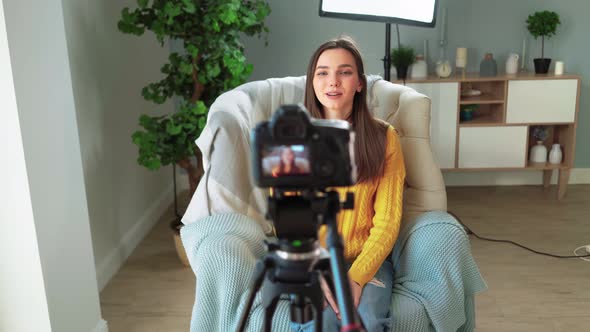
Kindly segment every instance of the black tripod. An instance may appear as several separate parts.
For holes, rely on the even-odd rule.
[[[302,196],[287,196],[280,191],[275,191],[275,196],[269,197],[269,206],[268,217],[272,218],[279,239],[277,243],[267,244],[268,253],[258,262],[252,285],[238,329],[239,332],[244,331],[256,293],[262,286],[262,304],[265,310],[263,326],[265,331],[271,331],[273,315],[281,295],[288,294],[291,300],[291,321],[299,323],[304,323],[312,319],[312,312],[315,320],[315,332],[321,331],[323,306],[323,295],[320,283],[320,277],[325,277],[333,282],[332,290],[336,296],[342,319],[342,331],[363,331],[362,326],[353,306],[350,289],[344,266],[342,241],[336,226],[336,215],[341,207],[338,192],[309,191]],[[317,229],[320,224],[326,224],[328,228],[327,242],[330,258],[321,258],[317,237]],[[354,205],[353,194],[349,194],[342,207],[350,210]]]

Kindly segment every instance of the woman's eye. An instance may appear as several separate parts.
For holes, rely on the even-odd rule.
[[[344,72],[340,72],[340,74],[347,76],[354,74],[351,72],[353,71],[342,71]]]
[[[327,74],[327,72],[323,71],[319,71],[321,72],[317,72],[316,75],[319,76],[326,76]]]

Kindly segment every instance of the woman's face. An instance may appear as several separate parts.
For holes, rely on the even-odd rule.
[[[281,156],[281,158],[284,164],[290,165],[294,160],[294,153],[290,148],[286,148],[282,151]]]
[[[318,99],[323,106],[324,116],[328,119],[339,119],[344,120],[348,119],[352,111],[354,97],[356,92],[360,92],[363,87],[358,75],[358,71],[354,57],[350,52],[344,49],[337,48],[324,51],[318,59],[313,78],[313,86],[315,94]]]

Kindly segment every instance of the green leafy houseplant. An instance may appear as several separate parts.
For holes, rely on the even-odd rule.
[[[392,67],[393,65],[396,69],[398,79],[402,79],[405,80],[407,76],[407,71],[409,66],[413,64],[416,60],[416,55],[414,49],[410,47],[402,46],[404,45],[399,45],[398,48],[391,49]]]
[[[556,34],[557,27],[561,22],[558,14],[554,12],[550,11],[540,11],[528,16],[526,21],[528,30],[536,40],[540,36],[542,40],[542,54],[541,58],[544,58],[544,41],[545,37],[549,38]]]
[[[143,98],[160,105],[173,96],[181,97],[179,111],[162,116],[152,116],[145,114],[140,117],[139,124],[144,129],[133,132],[132,139],[139,149],[138,163],[154,171],[162,166],[175,163],[187,171],[192,194],[202,174],[201,156],[200,152],[194,142],[205,126],[209,105],[222,93],[243,83],[253,70],[252,65],[246,63],[243,45],[240,40],[241,33],[250,36],[269,33],[263,21],[271,13],[267,1],[248,0],[137,0],[137,9],[124,8],[118,26],[120,32],[141,36],[148,30],[153,32],[162,47],[167,40],[175,40],[183,42],[184,52],[170,53],[169,62],[160,67],[164,77],[160,81],[148,84],[142,91]],[[196,155],[197,165],[190,161]]]
[[[541,58],[537,59],[534,59],[535,63],[535,68],[537,73],[547,73],[551,60],[544,57],[544,41],[546,37],[549,38],[556,34],[557,26],[561,24],[559,16],[557,13],[550,11],[540,11],[528,16],[526,21],[528,30],[535,39],[541,38],[542,42],[541,49]]]

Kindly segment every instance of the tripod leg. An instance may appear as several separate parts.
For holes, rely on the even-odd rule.
[[[273,316],[277,306],[280,297],[280,293],[279,295],[270,301],[265,309],[264,324],[264,331],[269,332],[273,331],[272,330],[272,324]]]
[[[254,301],[256,294],[260,288],[264,279],[267,269],[266,263],[266,259],[264,257],[263,260],[259,261],[256,266],[256,270],[252,278],[252,285],[250,289],[250,292],[246,301],[246,305],[243,312],[239,323],[238,332],[244,331],[246,324],[248,320],[250,311]]]
[[[315,321],[315,330],[313,330],[317,332],[322,331],[323,321],[323,299],[321,296],[318,302],[317,300],[314,301]]]

